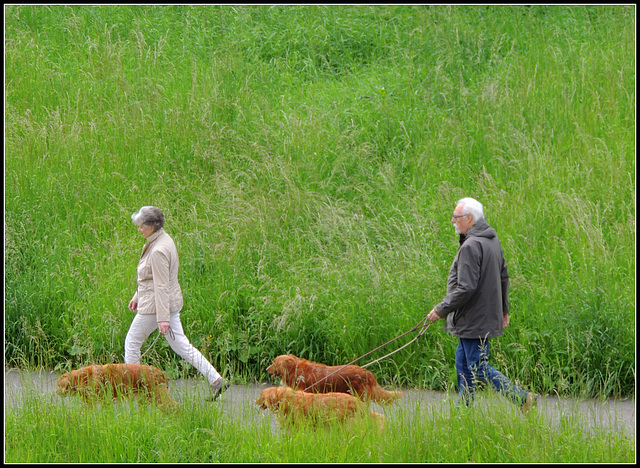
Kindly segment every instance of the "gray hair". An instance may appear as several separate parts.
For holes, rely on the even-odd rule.
[[[462,199],[457,202],[457,206],[462,204],[462,214],[471,214],[473,218],[475,223],[484,218],[483,205],[475,199],[466,197]]]
[[[163,227],[165,222],[164,216],[161,210],[154,206],[142,206],[136,213],[132,214],[131,218],[134,224],[139,226],[143,224],[154,228],[154,232]]]

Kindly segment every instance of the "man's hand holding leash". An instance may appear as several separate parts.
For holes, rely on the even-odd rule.
[[[434,309],[433,308],[427,316],[427,318],[430,322],[434,322],[442,318],[436,313]]]

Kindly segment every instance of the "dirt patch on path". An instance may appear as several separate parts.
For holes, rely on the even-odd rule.
[[[552,423],[556,424],[563,420],[571,422],[582,427],[598,427],[617,430],[635,439],[635,398],[623,400],[588,400],[568,399],[550,396],[541,398],[538,405],[538,411],[542,411]],[[5,384],[4,403],[5,407],[20,406],[22,398],[34,393],[42,395],[50,394],[55,397],[58,374],[47,371],[25,371],[13,369],[5,370]],[[275,424],[275,418],[267,412],[258,410],[255,405],[255,401],[263,389],[275,385],[270,383],[259,384],[233,385],[225,393],[221,401],[224,412],[254,419],[272,418],[272,424]],[[447,411],[452,400],[458,396],[433,391],[412,389],[401,389],[406,395],[396,403],[384,408],[372,403],[372,409],[386,414],[389,419],[396,412],[412,410],[418,405],[422,407],[429,405]],[[203,379],[180,379],[171,381],[169,391],[173,398],[180,402],[186,395],[202,395],[203,400],[208,394],[208,388]],[[493,405],[495,401],[478,401],[478,403]]]

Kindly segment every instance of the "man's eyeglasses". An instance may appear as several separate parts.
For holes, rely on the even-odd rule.
[[[453,215],[453,218],[456,219],[467,216],[469,214],[465,214],[461,215]]]

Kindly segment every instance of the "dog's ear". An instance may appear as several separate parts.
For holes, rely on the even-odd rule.
[[[277,392],[275,388],[271,388],[267,390],[265,390],[265,396],[263,404],[266,408],[271,409],[277,409]]]
[[[88,378],[88,373],[86,369],[87,368],[85,368],[73,371],[73,377],[74,381],[78,386],[87,384],[89,379]]]
[[[281,360],[280,365],[280,371],[282,375],[284,381],[286,381],[287,376],[290,374],[290,368],[289,364],[290,360],[288,356]]]
[[[283,364],[289,375],[293,375],[296,365],[297,358],[293,355],[288,355]]]
[[[270,367],[271,367],[275,370],[277,370],[283,358],[283,355],[280,355],[274,358]]]
[[[57,383],[58,390],[63,393],[67,391],[69,387],[69,378],[68,373],[65,373],[58,378]]]

